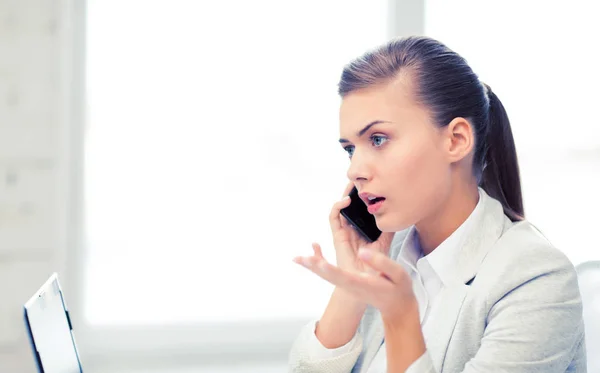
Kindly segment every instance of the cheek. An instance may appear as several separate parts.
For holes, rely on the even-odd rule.
[[[411,146],[404,154],[399,153],[395,163],[396,172],[390,180],[390,187],[394,194],[394,222],[389,223],[396,226],[392,230],[400,230],[414,224],[430,213],[445,197],[445,193],[449,190],[450,170],[442,155],[431,142],[425,142],[419,145]]]

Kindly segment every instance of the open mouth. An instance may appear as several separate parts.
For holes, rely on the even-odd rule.
[[[368,204],[371,205],[376,204],[378,202],[385,200],[385,198],[383,197],[377,197],[371,198],[372,197],[368,198]]]

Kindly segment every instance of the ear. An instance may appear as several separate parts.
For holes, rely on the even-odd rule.
[[[474,147],[475,143],[475,138],[473,128],[469,122],[469,121],[461,117],[456,117],[445,127],[446,145],[446,152],[448,161],[452,163],[458,162],[470,154]]]

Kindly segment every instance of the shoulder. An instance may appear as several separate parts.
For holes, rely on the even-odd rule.
[[[509,224],[500,237],[489,250],[478,271],[475,280],[489,289],[489,295],[494,295],[498,299],[517,288],[523,287],[523,294],[549,291],[554,293],[557,298],[556,301],[578,298],[579,294],[576,271],[573,265],[564,252],[552,245],[536,227],[527,221]]]
[[[534,225],[527,221],[522,221],[515,223],[511,223],[495,243],[485,258],[485,262],[493,261],[495,265],[500,267],[517,269],[524,272],[546,272],[559,269],[570,270],[574,270],[574,267],[564,252],[553,245]]]
[[[576,271],[567,256],[547,240],[540,231],[527,221],[516,223],[506,222],[499,238],[491,244],[467,293],[469,304],[465,318],[468,332],[481,332],[480,348],[470,365],[489,366],[490,372],[503,366],[520,371],[557,371],[560,364],[563,372],[569,364],[579,364],[585,354],[584,330],[581,298],[579,292]],[[484,329],[477,329],[477,324]],[[505,359],[508,355],[510,362]]]

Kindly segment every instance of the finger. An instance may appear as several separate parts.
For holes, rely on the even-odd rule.
[[[313,250],[314,252],[316,257],[323,258],[323,256],[321,248],[319,244],[318,243],[314,243],[312,244]]]
[[[352,227],[351,223],[347,222],[349,221],[343,216],[340,216],[340,225],[342,228],[351,227]]]
[[[383,276],[389,279],[392,283],[397,284],[403,283],[407,279],[407,274],[402,266],[384,254],[375,250],[360,248],[358,252],[358,257],[376,271],[380,271]]]
[[[304,267],[309,268],[315,265],[321,260],[325,260],[324,259],[318,258],[315,256],[297,256],[293,258],[293,262],[294,262]]]
[[[342,196],[342,200],[347,197],[348,197],[354,187],[354,184],[351,180],[346,186]],[[348,222],[348,221],[345,217],[341,216],[340,219],[341,227],[352,227],[352,224]],[[342,207],[341,206],[340,210],[345,207],[347,207],[347,205]]]
[[[331,227],[334,231],[342,228],[343,224],[341,219],[340,210],[346,207],[350,204],[350,197],[346,196],[345,198],[335,203],[332,208],[330,214],[329,218]]]
[[[341,216],[341,211],[339,216],[340,222],[341,227],[345,228],[348,227],[353,227],[353,226],[342,214]]]
[[[346,219],[342,216],[340,216],[340,210],[350,205],[350,201],[349,195],[354,186],[354,182],[349,182],[346,186],[342,196],[341,200],[336,203],[332,208],[330,215],[330,223],[333,230],[344,228],[349,225]]]
[[[352,190],[354,186],[354,184],[351,180],[346,186],[343,194],[342,197],[343,199],[346,196],[348,196]]]
[[[367,262],[363,261],[363,264],[366,266],[367,270],[366,272],[371,273],[384,279],[390,282],[391,283],[393,283],[391,279],[385,274],[379,271],[378,270],[371,266]]]
[[[351,291],[356,294],[363,296],[374,292],[374,291],[393,286],[390,282],[378,276],[360,272],[359,273],[349,272],[341,269],[331,264],[324,260],[319,260],[321,261],[311,263],[309,269],[320,277],[334,285]]]
[[[321,263],[328,263],[323,257],[311,256],[297,256],[292,260],[296,263],[302,266],[316,274],[320,276],[319,272],[322,265]]]
[[[329,263],[325,260],[314,257],[299,257],[294,261],[335,286],[342,288],[353,294],[357,297],[369,302],[375,294],[381,291],[388,291],[395,286],[395,285],[379,276],[373,275],[366,273],[356,273],[345,271]]]

